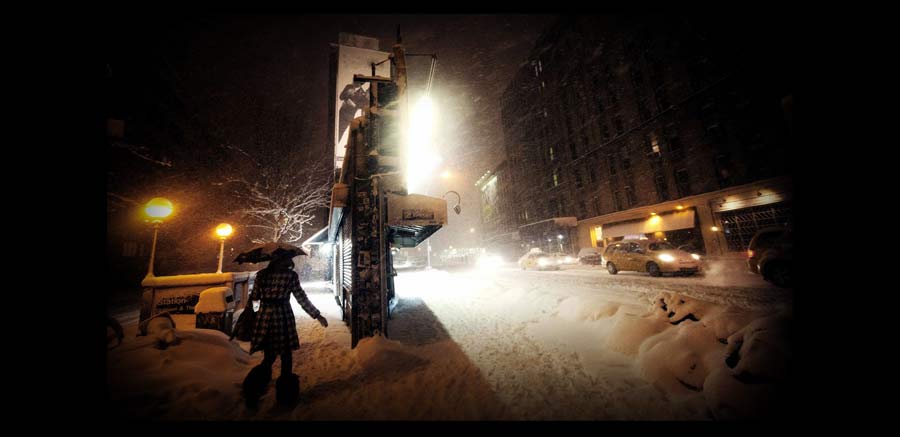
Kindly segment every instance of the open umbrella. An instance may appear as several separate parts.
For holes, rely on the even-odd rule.
[[[271,242],[257,245],[244,252],[240,253],[234,261],[238,263],[257,263],[266,261],[270,261],[275,258],[280,258],[284,257],[291,258],[301,255],[308,255],[302,248],[286,243],[280,243]]]

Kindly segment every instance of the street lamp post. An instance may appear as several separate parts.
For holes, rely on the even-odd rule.
[[[154,277],[154,267],[155,253],[159,228],[164,218],[168,217],[173,212],[173,207],[172,202],[166,199],[157,197],[152,199],[145,205],[144,212],[148,218],[147,221],[153,223],[154,231],[147,276],[148,279]]]
[[[224,248],[224,243],[227,238],[232,234],[233,230],[232,226],[226,223],[222,223],[217,226],[215,231],[218,236],[220,240],[220,248],[218,262],[218,268],[216,273],[222,273],[223,258]]]

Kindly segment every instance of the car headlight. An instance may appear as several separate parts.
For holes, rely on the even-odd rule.
[[[661,261],[666,262],[674,262],[675,260],[676,259],[672,256],[668,254],[660,254],[658,257]]]
[[[695,260],[699,260],[701,259],[700,255],[696,254],[691,254],[691,257]]]
[[[543,266],[541,267],[547,266],[550,264],[550,260],[546,258],[539,258],[537,262],[539,266]]]
[[[575,259],[571,257],[566,257],[565,260],[566,263],[571,263],[575,262]]]

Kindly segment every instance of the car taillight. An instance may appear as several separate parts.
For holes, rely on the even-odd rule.
[[[752,250],[748,250],[747,253],[748,253],[748,257],[751,258],[753,257],[754,253],[754,251]]]

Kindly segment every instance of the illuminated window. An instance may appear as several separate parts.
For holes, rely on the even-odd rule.
[[[553,175],[553,186],[558,186],[559,182],[559,178],[558,174],[556,170],[554,170]]]

